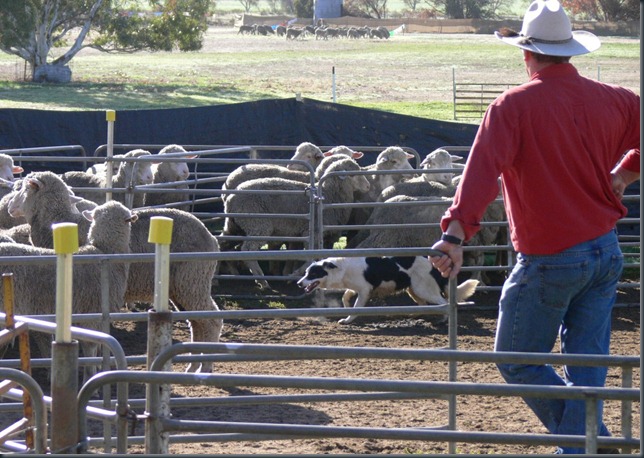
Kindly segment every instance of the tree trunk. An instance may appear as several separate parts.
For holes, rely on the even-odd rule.
[[[33,82],[58,83],[70,83],[72,74],[70,67],[65,65],[58,65],[46,64],[35,67],[33,74]]]

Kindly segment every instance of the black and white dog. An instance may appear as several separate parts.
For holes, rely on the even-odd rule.
[[[442,277],[426,257],[338,257],[328,258],[312,263],[298,283],[308,294],[317,288],[346,290],[342,298],[343,306],[349,309],[351,298],[357,294],[353,307],[364,307],[372,295],[386,296],[405,290],[418,305],[438,304],[447,304],[448,280]],[[467,280],[457,287],[457,302],[463,301],[473,294],[478,284],[478,280]],[[357,316],[352,315],[338,321],[344,325],[352,322]]]

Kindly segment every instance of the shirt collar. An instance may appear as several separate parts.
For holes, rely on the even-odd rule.
[[[530,81],[539,79],[569,76],[577,75],[578,73],[577,69],[570,63],[563,63],[557,64],[550,65],[536,72],[531,76]]]

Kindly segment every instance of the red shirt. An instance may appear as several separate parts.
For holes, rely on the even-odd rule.
[[[617,220],[626,214],[626,209],[612,191],[610,172],[627,150],[640,148],[640,117],[639,96],[627,89],[598,82],[581,76],[571,63],[550,65],[532,76],[529,82],[506,91],[489,106],[477,133],[454,202],[440,222],[444,231],[452,219],[461,221],[467,241],[480,228],[479,223],[488,204],[498,195],[497,177],[501,176],[504,199],[510,230],[511,240],[516,251],[526,254],[553,254],[604,234],[613,228]]]

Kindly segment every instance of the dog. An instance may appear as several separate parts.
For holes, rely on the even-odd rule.
[[[364,307],[373,295],[387,296],[404,290],[419,305],[433,304],[442,305],[447,303],[448,295],[448,279],[442,277],[426,257],[418,256],[414,257],[332,257],[315,262],[308,266],[304,275],[297,283],[307,294],[317,289],[336,289],[345,290],[342,299],[343,307],[351,308],[350,299],[357,294],[353,307]],[[479,280],[466,280],[457,287],[457,302],[464,301],[475,292]],[[351,323],[357,315],[351,315],[338,321],[342,324]]]

